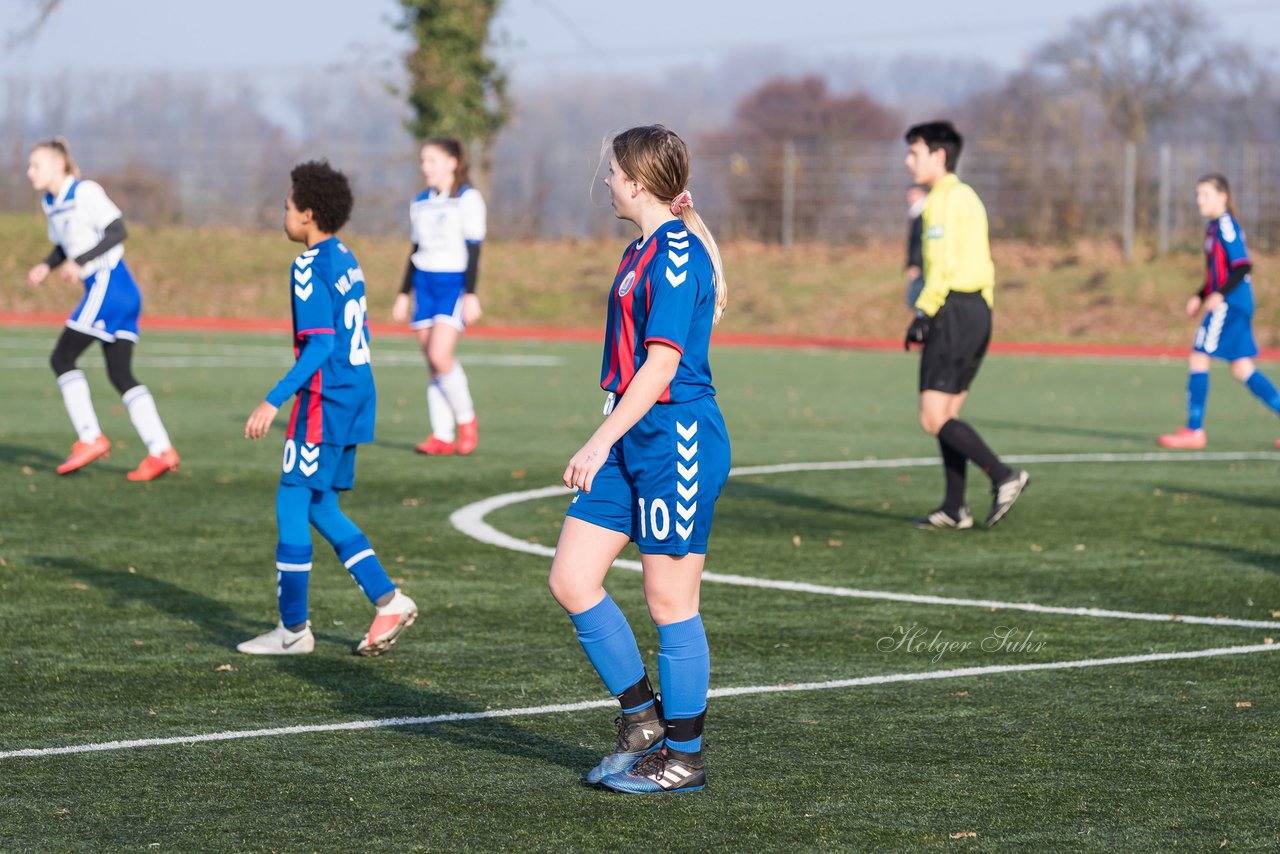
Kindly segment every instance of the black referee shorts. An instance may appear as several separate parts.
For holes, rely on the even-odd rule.
[[[992,312],[980,292],[964,293],[952,292],[933,318],[921,353],[919,383],[919,391],[933,390],[951,394],[958,394],[967,390],[975,377],[985,355],[991,336]]]

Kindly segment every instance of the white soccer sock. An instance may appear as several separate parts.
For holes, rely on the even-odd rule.
[[[427,401],[432,434],[439,439],[451,442],[455,440],[455,419],[453,410],[437,378],[429,382],[427,389]]]
[[[138,385],[124,393],[123,399],[136,430],[152,456],[158,455],[172,447],[169,437],[162,423],[152,395],[145,385]]]
[[[56,377],[63,397],[65,406],[80,442],[90,442],[101,436],[101,429],[91,399],[90,389],[83,371],[76,369]]]
[[[453,411],[457,423],[467,423],[475,419],[474,406],[466,375],[461,364],[455,361],[453,368],[449,371],[438,376],[437,381]]]

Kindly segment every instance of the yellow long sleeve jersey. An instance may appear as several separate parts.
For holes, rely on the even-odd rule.
[[[931,316],[939,310],[951,292],[980,292],[990,307],[994,305],[994,266],[991,256],[985,207],[973,189],[954,174],[949,174],[930,189],[923,212],[923,232],[924,287],[915,304],[916,308]]]

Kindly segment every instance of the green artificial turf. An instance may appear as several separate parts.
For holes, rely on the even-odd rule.
[[[1276,422],[1225,370],[1214,370],[1207,451],[1254,454],[1241,461],[1030,462],[1030,491],[996,530],[916,532],[907,521],[936,505],[942,486],[935,443],[915,426],[915,359],[902,354],[717,348],[712,361],[738,467],[879,459],[884,467],[735,475],[718,504],[707,572],[859,592],[855,597],[706,581],[701,603],[712,649],[712,688],[755,688],[883,677],[878,683],[712,698],[707,727],[708,789],[661,799],[618,796],[584,786],[580,777],[612,743],[612,708],[537,712],[541,706],[608,699],[544,585],[549,559],[477,542],[449,525],[452,512],[489,496],[550,486],[601,416],[595,346],[469,340],[462,346],[481,418],[481,448],[470,458],[424,459],[411,449],[426,433],[425,370],[407,338],[373,341],[380,398],[378,443],[360,450],[356,488],[342,503],[424,614],[389,655],[368,660],[350,654],[372,611],[319,536],[310,591],[318,647],[310,657],[246,658],[233,645],[274,623],[274,505],[282,432],[257,445],[240,438],[244,420],[291,359],[285,336],[144,334],[135,371],[151,388],[183,460],[179,472],[146,485],[123,479],[144,453],[95,353],[83,360],[113,455],[68,478],[52,473],[73,438],[46,360],[55,331],[6,329],[0,343],[0,751],[524,708],[535,711],[501,717],[0,759],[0,851],[805,850],[971,847],[983,850],[1253,850],[1280,847],[1280,658],[1268,651],[1196,659],[928,677],[930,673],[1262,645],[1277,628],[1079,616],[975,605],[975,600],[1280,622]],[[1142,454],[1181,420],[1185,367],[1174,363],[993,357],[982,370],[965,415],[1005,455]],[[569,495],[510,503],[485,521],[517,539],[553,546]],[[637,572],[615,569],[608,587],[629,616],[655,679],[656,635],[645,613]],[[989,486],[973,471],[968,499],[981,519]],[[879,594],[922,594],[956,602],[903,602]]]

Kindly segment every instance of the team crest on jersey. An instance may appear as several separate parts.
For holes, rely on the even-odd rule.
[[[636,278],[636,274],[634,270],[629,271],[618,289],[618,296],[621,297],[629,293],[633,286]]]

